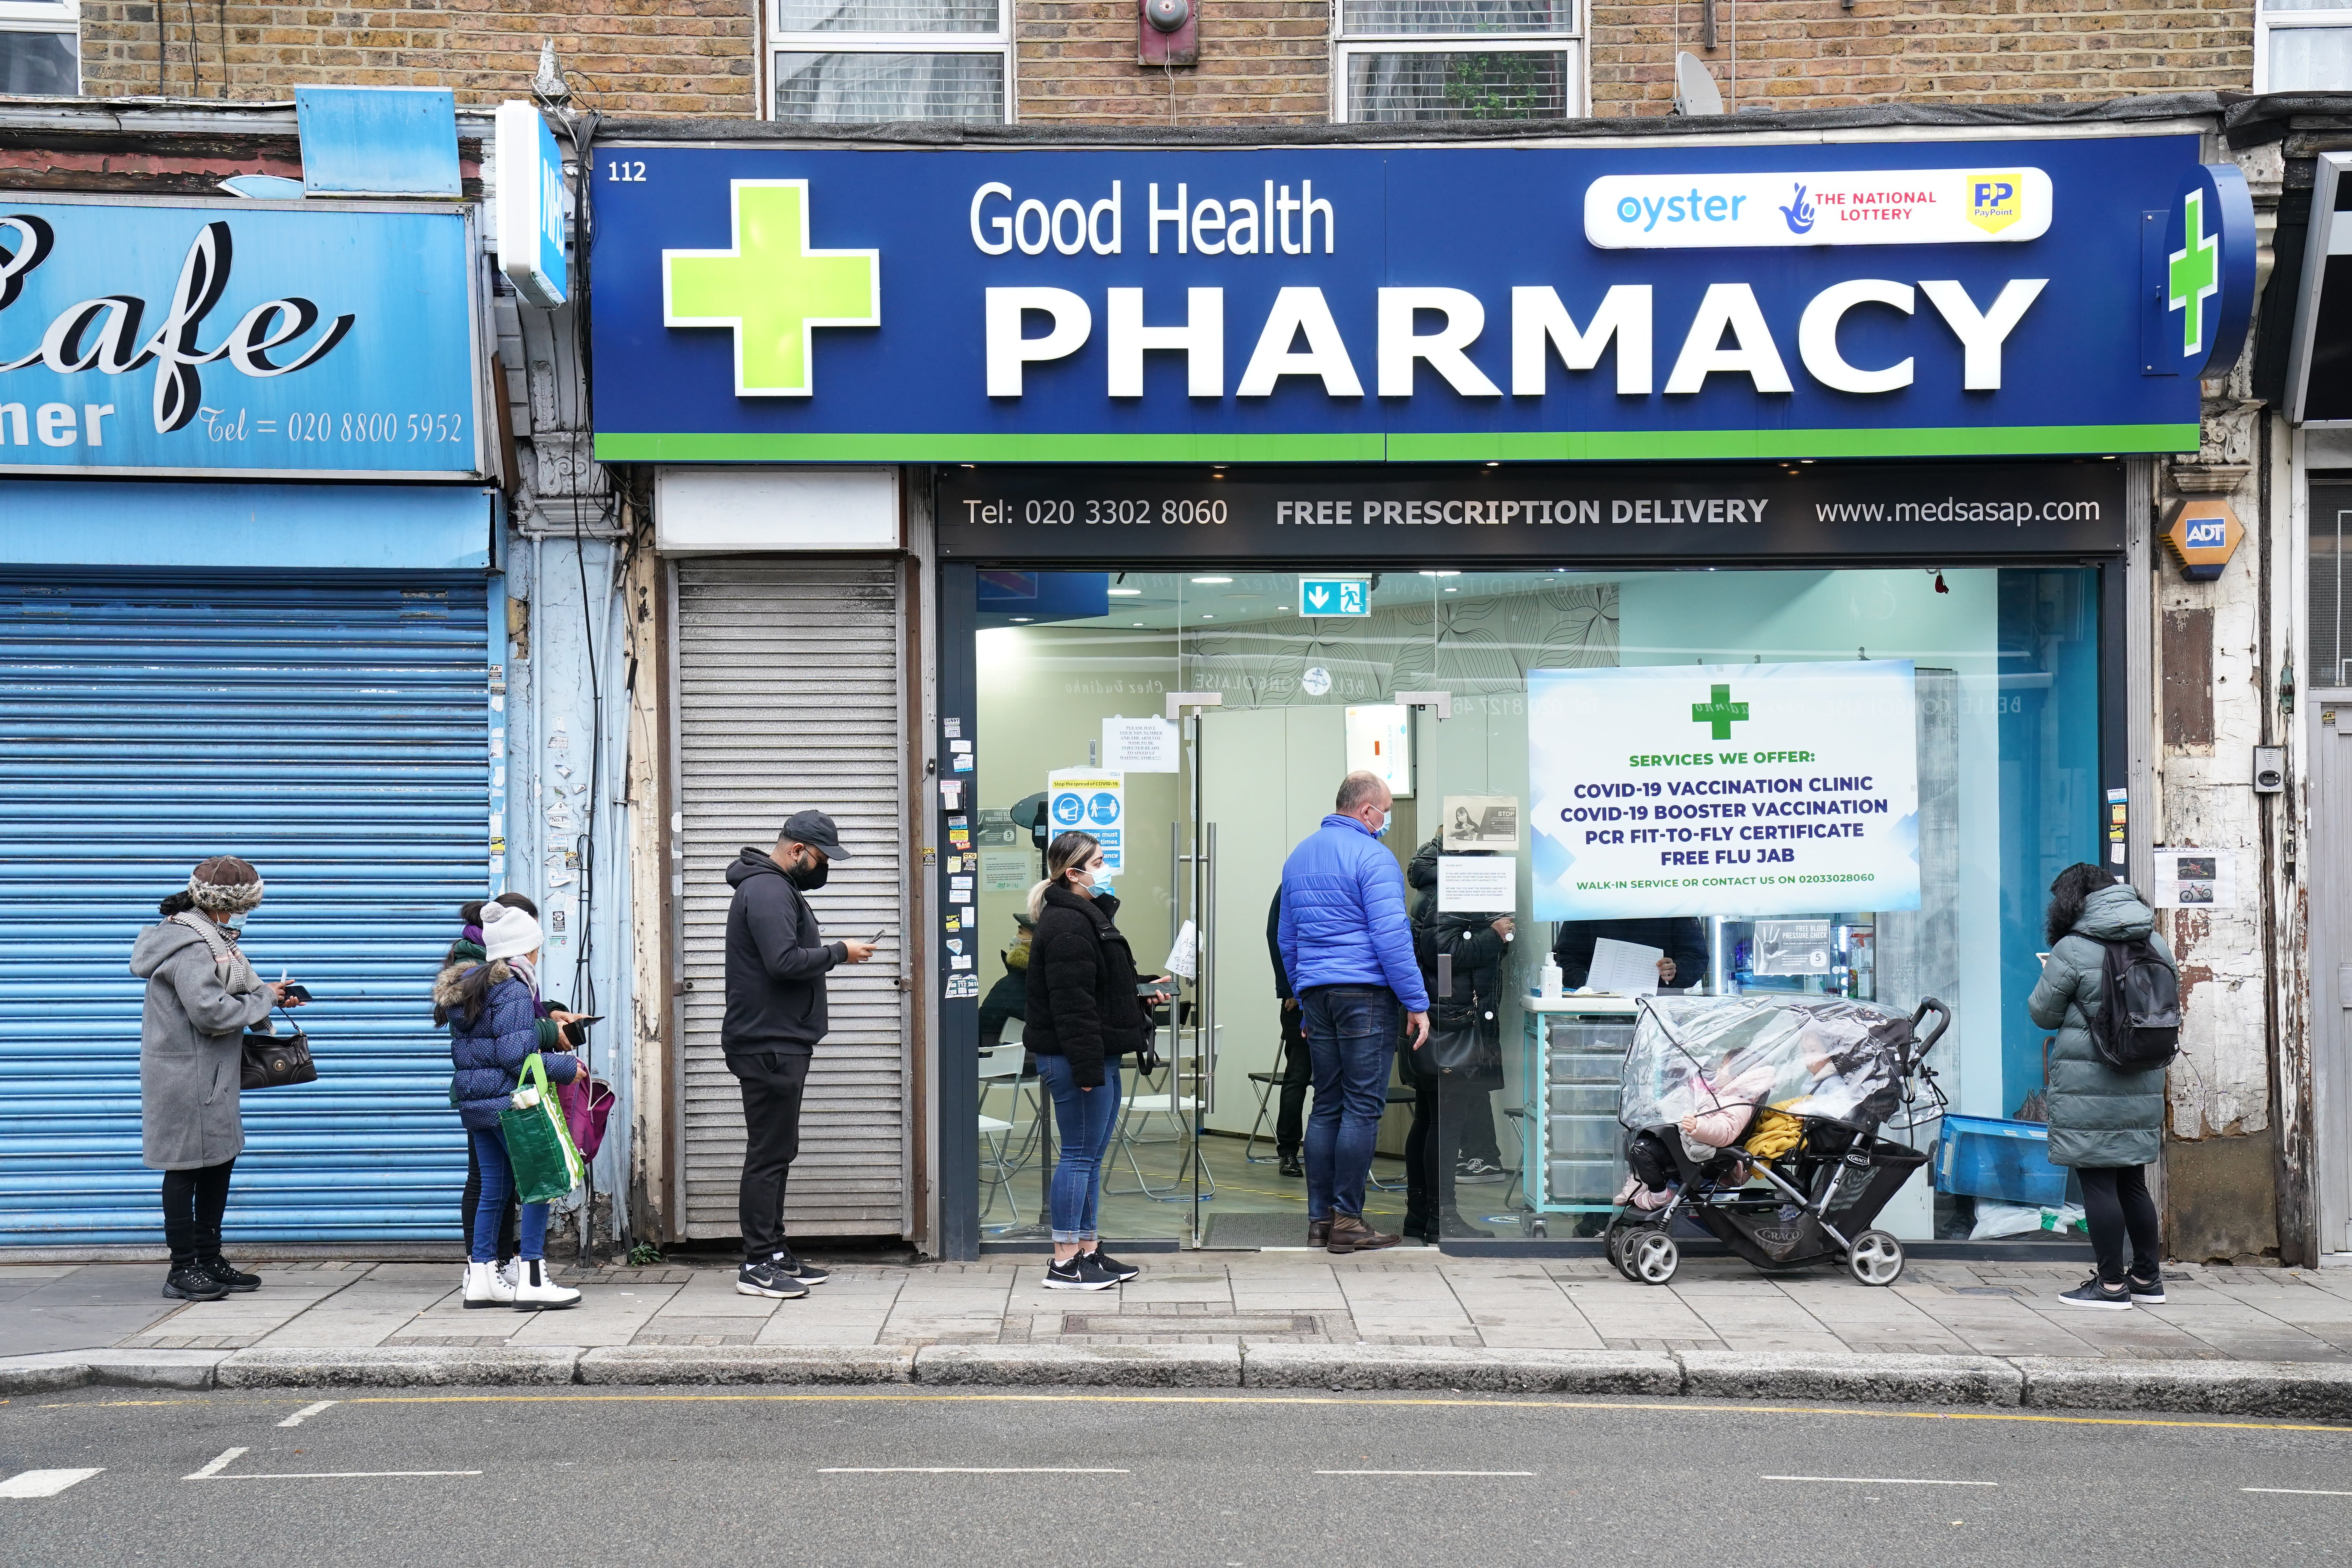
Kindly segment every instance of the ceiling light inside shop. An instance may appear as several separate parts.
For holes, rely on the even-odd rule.
[[[1195,584],[1230,584],[1234,580],[1228,576],[1195,576],[1190,580]]]
[[[1017,624],[1031,622],[1034,618],[1030,616],[1022,616],[1011,617],[1013,621]]]
[[[1460,575],[1459,571],[1446,570],[1423,570],[1418,574],[1427,577],[1453,577]]]
[[[1139,589],[1113,587],[1107,590],[1108,594],[1112,596],[1139,596],[1143,591]]]

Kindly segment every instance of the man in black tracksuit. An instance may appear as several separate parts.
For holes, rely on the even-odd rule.
[[[720,1039],[729,1069],[738,1079],[744,1104],[746,1147],[740,1192],[740,1223],[746,1254],[736,1284],[739,1293],[787,1299],[801,1296],[827,1272],[797,1261],[786,1243],[782,1218],[787,1174],[797,1152],[801,1105],[813,1050],[827,1031],[826,973],[838,963],[866,962],[875,950],[868,942],[825,942],[804,894],[824,884],[832,859],[845,859],[834,823],[821,812],[802,811],[786,821],[772,855],[747,847],[725,875],[734,892],[726,926],[726,1003]]]

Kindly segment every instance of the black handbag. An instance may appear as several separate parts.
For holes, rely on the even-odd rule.
[[[1502,1068],[1498,1036],[1484,1027],[1486,1007],[1475,1005],[1457,1008],[1441,1005],[1433,1016],[1431,1035],[1419,1054],[1424,1060],[1424,1072],[1444,1077],[1499,1077]]]
[[[243,1038],[241,1089],[247,1090],[287,1086],[317,1081],[318,1076],[305,1032],[297,1029],[289,1034],[246,1033]]]

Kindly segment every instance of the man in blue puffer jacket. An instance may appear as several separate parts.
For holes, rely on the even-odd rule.
[[[1284,864],[1278,937],[1284,967],[1300,1001],[1312,1060],[1314,1101],[1305,1140],[1310,1245],[1344,1254],[1391,1246],[1400,1238],[1375,1231],[1362,1218],[1363,1199],[1402,1009],[1417,1050],[1429,1037],[1428,999],[1414,954],[1401,867],[1380,843],[1393,802],[1379,775],[1357,771],[1342,781],[1333,811]]]

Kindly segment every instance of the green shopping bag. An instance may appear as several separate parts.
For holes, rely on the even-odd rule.
[[[501,1129],[519,1200],[526,1204],[551,1202],[565,1197],[584,1180],[584,1164],[569,1131],[559,1100],[550,1087],[541,1056],[535,1052],[526,1058],[514,1099],[530,1102],[501,1112]]]

